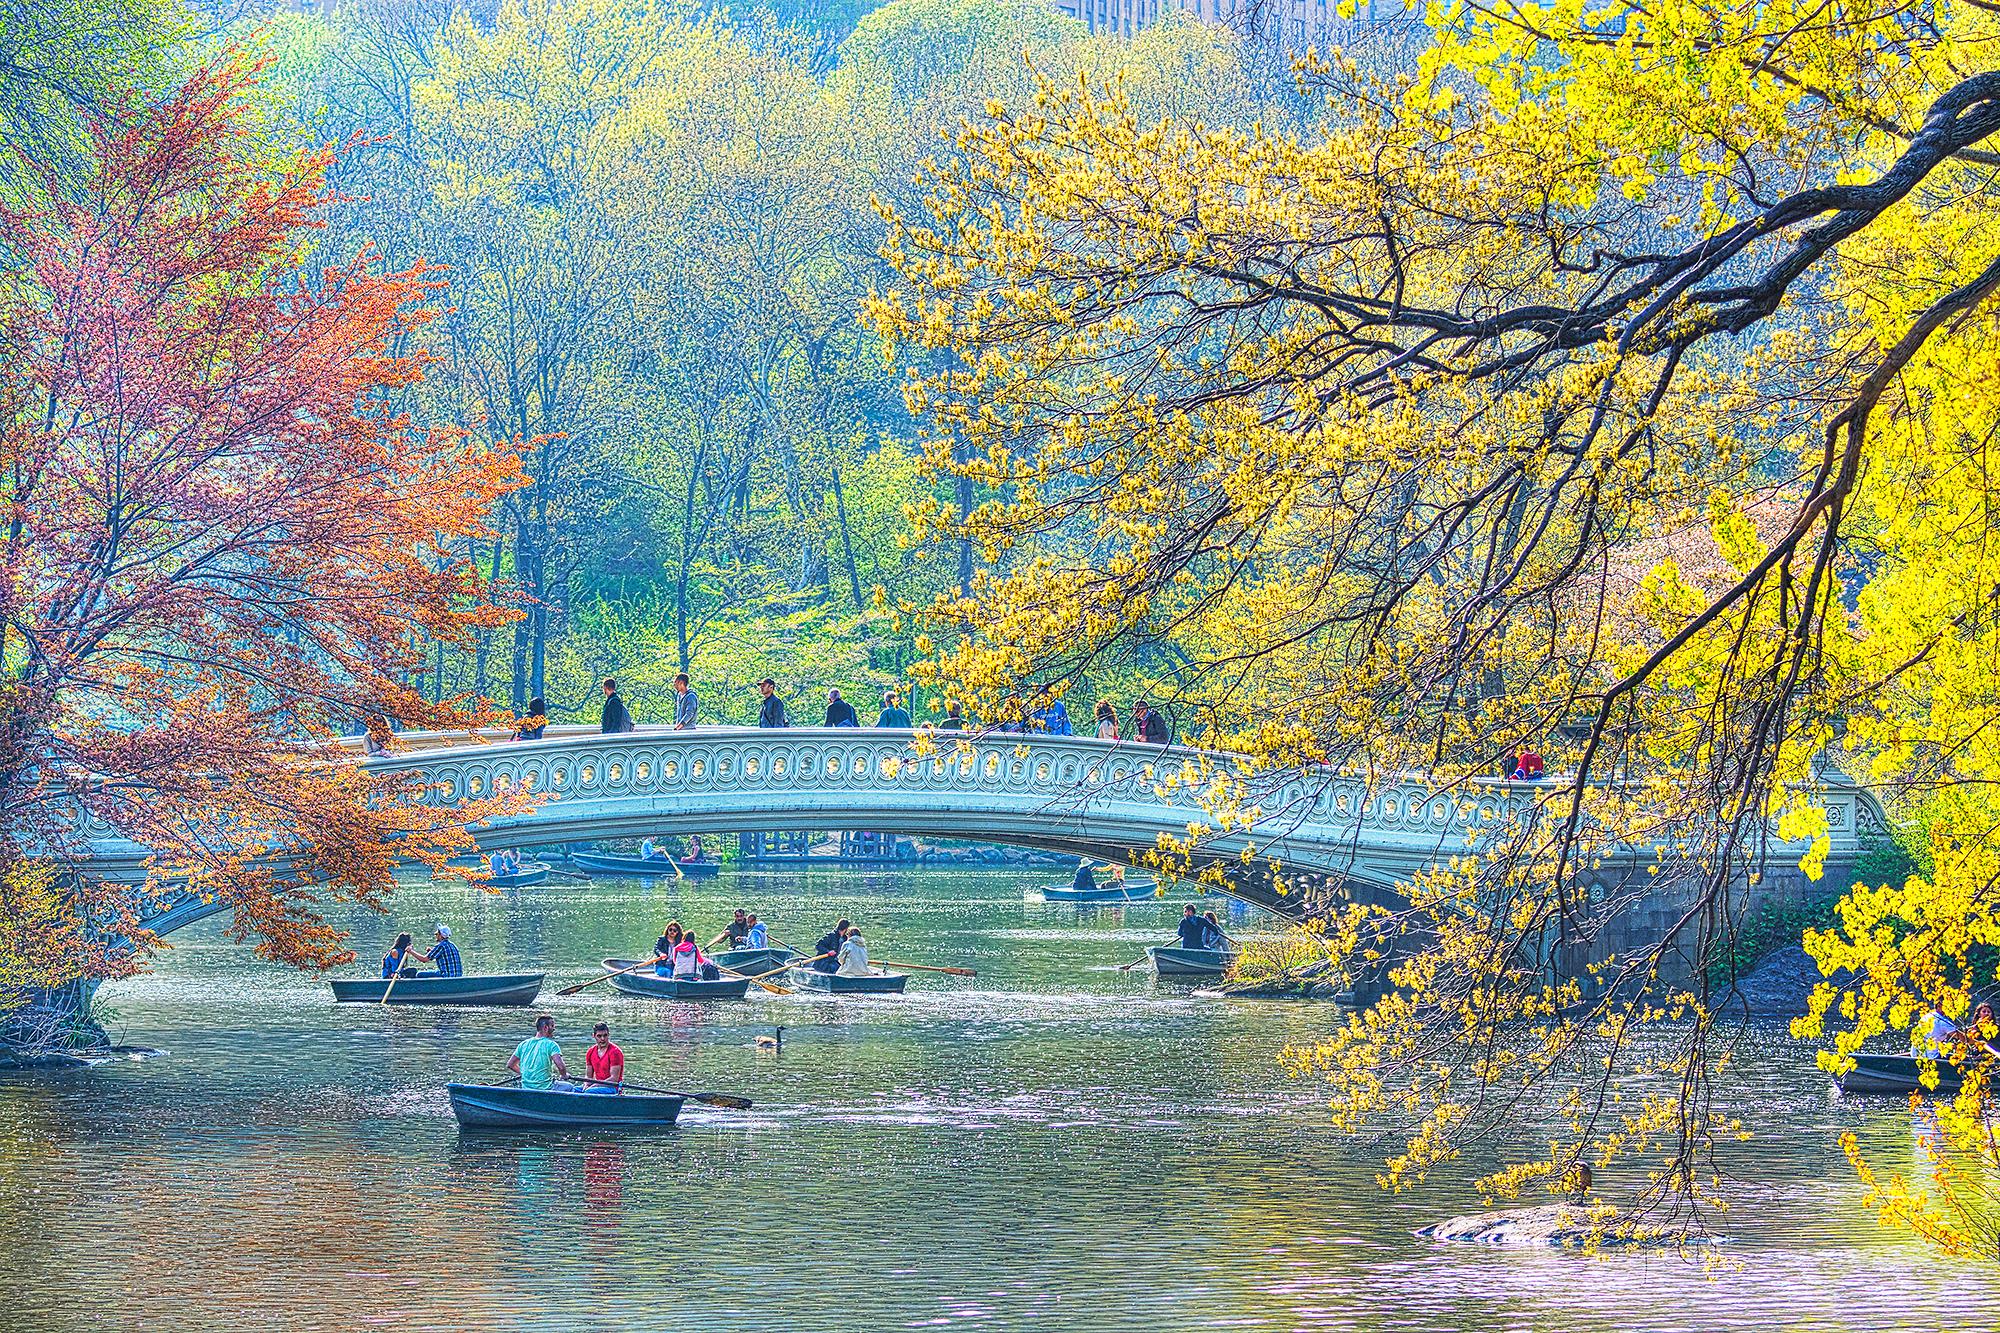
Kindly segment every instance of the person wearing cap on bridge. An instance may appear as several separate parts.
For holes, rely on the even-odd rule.
[[[451,932],[449,927],[440,923],[436,927],[436,943],[421,957],[436,968],[435,977],[455,977],[463,975],[462,961],[459,951],[450,939]]]

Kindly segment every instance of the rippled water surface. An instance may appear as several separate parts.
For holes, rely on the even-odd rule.
[[[1393,1198],[1374,1186],[1379,1149],[1332,1132],[1316,1088],[1286,1080],[1272,1057],[1335,1018],[1326,1008],[1208,1001],[1119,966],[1169,935],[1176,902],[1076,910],[1023,897],[1036,878],[1016,873],[731,872],[701,885],[555,884],[496,895],[413,882],[396,899],[400,921],[423,937],[434,920],[453,922],[470,971],[547,970],[544,1000],[573,1059],[597,1018],[610,1020],[634,1079],[751,1096],[747,1114],[689,1109],[679,1129],[650,1135],[460,1135],[440,1087],[499,1074],[531,1011],[443,1011],[331,1005],[324,983],[260,965],[211,921],[180,933],[156,973],[106,989],[124,1040],[166,1048],[167,1058],[0,1086],[0,1328],[878,1329],[1970,1329],[2000,1329],[2000,1273],[1953,1269],[1870,1219],[1834,1140],[1849,1127],[1904,1167],[1914,1151],[1907,1110],[1835,1098],[1803,1049],[1772,1032],[1747,1053],[1741,1109],[1756,1137],[1740,1154],[1724,1264],[1712,1272],[1675,1255],[1578,1255],[1419,1243],[1411,1229],[1477,1203],[1462,1190]],[[901,999],[773,998],[701,1006],[555,989],[594,974],[598,958],[643,949],[671,914],[715,932],[738,902],[766,911],[789,942],[808,945],[840,913],[862,922],[877,956],[975,966],[975,980],[921,974]],[[379,958],[395,923],[357,916],[356,947]],[[781,1024],[785,1045],[774,1057],[753,1044]]]

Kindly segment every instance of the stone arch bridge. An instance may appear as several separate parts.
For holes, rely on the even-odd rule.
[[[1230,756],[1083,737],[1009,734],[938,738],[934,754],[920,754],[911,733],[867,729],[710,727],[687,731],[648,728],[614,736],[582,728],[553,728],[540,742],[494,742],[490,737],[420,733],[398,737],[399,753],[362,761],[375,771],[419,771],[439,801],[455,803],[526,786],[538,799],[534,808],[477,828],[475,838],[485,851],[594,839],[696,832],[859,830],[1004,843],[1121,863],[1207,821],[1194,785],[1173,780],[1202,769],[1237,775]],[[1482,828],[1527,810],[1546,785],[1490,781],[1440,793],[1416,778],[1372,783],[1326,770],[1292,770],[1241,778],[1256,816],[1247,826],[1206,832],[1195,865],[1221,865],[1236,897],[1286,913],[1299,901],[1277,893],[1264,866],[1275,856],[1287,870],[1333,876],[1357,898],[1393,894],[1396,884],[1477,846]],[[1882,828],[1881,811],[1869,796],[1850,788],[1827,792],[1833,864],[1850,863],[1866,835]],[[120,879],[144,875],[145,850],[127,842],[95,842],[91,871]],[[222,909],[187,897],[147,924],[162,934]]]

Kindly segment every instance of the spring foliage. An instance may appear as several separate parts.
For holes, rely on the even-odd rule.
[[[0,212],[0,244],[18,261],[0,297],[0,492],[8,521],[0,551],[0,807],[0,870],[14,911],[46,916],[48,883],[28,867],[79,856],[83,839],[126,838],[157,853],[152,884],[123,892],[74,890],[54,939],[146,938],[135,926],[170,883],[232,904],[234,933],[277,961],[322,968],[350,957],[318,909],[333,900],[379,903],[399,856],[435,865],[469,845],[464,814],[423,810],[409,781],[371,777],[326,742],[362,718],[429,726],[462,726],[477,714],[411,688],[432,642],[459,643],[501,617],[455,544],[483,532],[489,506],[519,480],[515,459],[455,431],[414,429],[397,402],[422,375],[423,357],[402,350],[430,316],[438,281],[423,264],[386,274],[367,252],[304,262],[333,153],[315,150],[275,174],[261,163],[244,118],[257,67],[233,58],[200,70],[153,106],[130,101],[117,119],[95,122],[89,174],[79,181],[42,162],[44,203]],[[11,956],[23,973],[106,975],[133,966],[134,956],[93,947]],[[102,827],[75,824],[79,807]]]
[[[1058,692],[1107,669],[1145,672],[1197,735],[1272,768],[1315,760],[1382,775],[1417,770],[1464,800],[1523,745],[1564,775],[1478,847],[1385,905],[1335,913],[1325,947],[1359,969],[1395,947],[1393,993],[1291,1064],[1331,1079],[1340,1122],[1405,1127],[1383,1180],[1402,1188],[1496,1131],[1527,1101],[1563,1108],[1569,1132],[1487,1177],[1501,1196],[1623,1157],[1643,1166],[1642,1198],[1696,1222],[1714,1197],[1717,1149],[1740,1131],[1714,1100],[1744,886],[1779,868],[1824,869],[1826,758],[1895,797],[1951,791],[1933,828],[1935,875],[1850,896],[1842,929],[1808,940],[1824,967],[1861,979],[1858,999],[1819,998],[1800,1031],[1840,1030],[1835,1054],[1991,983],[1994,675],[1993,294],[2000,281],[1988,137],[2000,126],[1994,16],[1983,6],[1442,5],[1415,68],[1381,79],[1336,53],[1306,62],[1325,116],[1311,133],[1143,113],[1117,79],[1048,78],[1031,104],[990,108],[928,174],[921,207],[882,200],[897,276],[866,307],[922,418],[924,462],[976,496],[916,507],[924,537],[976,544],[993,564],[964,595],[905,607],[931,627],[930,679],[990,717],[1029,679]],[[1974,1130],[1988,1090],[1975,1071],[1941,1142],[1992,1170],[1993,1139]],[[1190,766],[1224,828],[1254,788]],[[1615,851],[1632,845],[1660,853],[1657,875],[1622,872]],[[1634,933],[1629,913],[1643,897],[1666,924]]]

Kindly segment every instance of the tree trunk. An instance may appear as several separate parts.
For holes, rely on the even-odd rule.
[[[842,542],[845,564],[854,605],[858,611],[866,608],[858,573],[850,531],[844,503],[844,490],[837,467],[832,473],[832,487],[836,505],[836,511]]]

